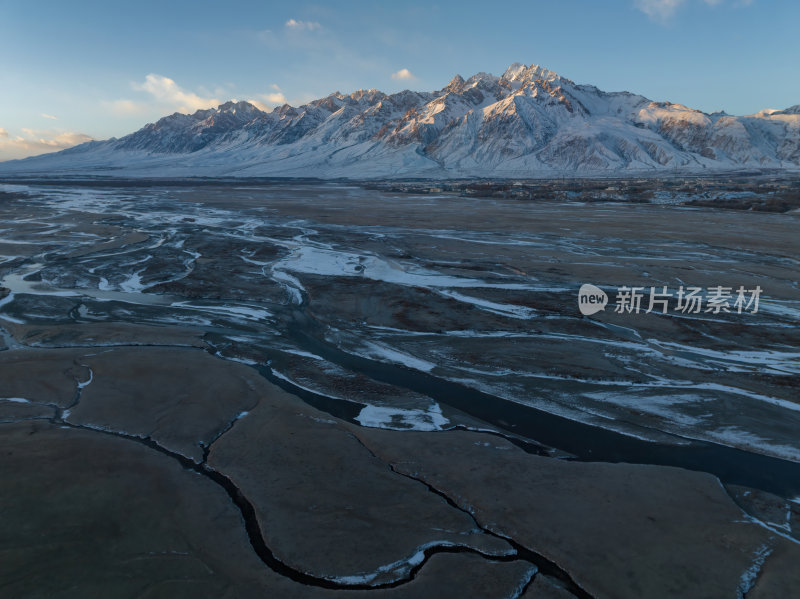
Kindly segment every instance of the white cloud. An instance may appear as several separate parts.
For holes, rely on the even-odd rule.
[[[115,101],[105,103],[108,108],[115,114],[119,116],[128,116],[142,114],[146,112],[151,108],[148,104],[125,99],[120,99]]]
[[[635,0],[635,6],[649,17],[652,21],[665,22],[670,20],[681,5],[684,4],[685,0]]]
[[[316,30],[321,29],[321,25],[317,22],[296,20],[292,18],[288,20],[285,24],[285,26],[291,29],[301,31],[312,31]]]
[[[216,96],[231,98],[227,94],[232,94],[231,85],[209,91],[198,87],[198,93],[191,92],[181,87],[173,80],[167,77],[155,74],[148,74],[143,83],[133,83],[131,88],[149,95],[149,99],[120,99],[104,103],[107,110],[120,117],[143,116],[159,118],[169,111],[189,113],[202,109],[214,108],[223,103]],[[273,91],[256,95],[246,100],[261,110],[270,111],[276,106],[288,103],[287,97],[278,85],[274,84],[269,86]]]
[[[414,80],[417,78],[407,68],[403,68],[398,71],[392,74],[390,78],[397,80]]]
[[[271,111],[274,107],[283,105],[288,103],[286,96],[281,92],[276,92],[272,93],[267,93],[258,95],[257,98],[247,100],[247,101],[263,111],[267,112]],[[273,85],[271,87],[280,89]]]
[[[82,133],[45,130],[35,130],[27,128],[21,128],[22,135],[11,137],[7,130],[0,128],[0,159],[10,159],[19,158],[61,150],[92,140],[93,138]]]
[[[206,98],[183,89],[173,80],[167,77],[151,73],[147,75],[144,82],[140,84],[132,84],[135,90],[148,93],[158,102],[179,112],[190,113],[202,109],[213,108],[222,103],[216,98]],[[126,104],[126,99],[118,106],[123,109],[131,109],[135,107],[131,104]]]
[[[41,113],[41,116],[44,118],[53,120],[57,120],[57,117],[49,114],[43,113]]]
[[[270,103],[278,105],[282,105],[288,103],[286,96],[281,92],[276,92],[274,93],[263,94],[261,97]]]
[[[260,110],[267,112],[271,111],[272,107],[271,107],[255,99],[251,98],[246,101],[251,104]]]

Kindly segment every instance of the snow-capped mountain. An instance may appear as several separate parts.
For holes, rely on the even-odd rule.
[[[365,178],[374,177],[527,177],[716,172],[758,169],[800,170],[800,105],[780,111],[766,110],[747,116],[731,116],[724,113],[707,114],[675,103],[657,102],[626,92],[607,93],[589,85],[579,85],[541,66],[514,64],[500,77],[480,72],[466,80],[456,75],[444,89],[431,92],[404,91],[389,95],[373,89],[344,95],[337,92],[299,107],[284,105],[267,113],[246,102],[230,102],[189,115],[175,113],[122,138],[83,144],[61,152],[0,164],[0,173],[98,173],[131,176],[301,176]]]

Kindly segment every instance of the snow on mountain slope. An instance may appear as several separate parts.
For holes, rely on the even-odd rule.
[[[337,92],[299,107],[284,105],[267,113],[246,102],[230,102],[189,115],[175,113],[122,138],[84,144],[56,153],[0,164],[0,173],[76,173],[136,176],[207,176],[434,177],[494,176],[499,177],[584,176],[611,174],[706,173],[765,168],[800,171],[800,105],[738,117],[719,113],[707,114],[676,103],[658,102],[627,92],[606,93],[590,85],[579,85],[541,66],[515,63],[500,77],[480,72],[466,80],[456,75],[445,88],[432,92],[403,91],[390,96],[372,88],[345,95]]]

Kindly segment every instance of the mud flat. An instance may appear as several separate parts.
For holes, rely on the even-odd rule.
[[[785,597],[798,587],[800,502],[800,317],[798,216],[630,203],[589,204],[405,194],[332,184],[185,184],[162,186],[31,184],[0,187],[0,464],[0,508],[5,515],[0,550],[0,593],[28,597],[264,597]],[[578,313],[577,289],[586,282],[608,290],[626,286],[762,287],[757,313],[615,313],[612,308],[587,318]]]

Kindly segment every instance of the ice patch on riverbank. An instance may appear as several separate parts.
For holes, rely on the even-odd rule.
[[[434,402],[426,411],[421,410],[397,408],[386,406],[366,405],[355,419],[363,426],[367,427],[397,430],[437,431],[443,430],[450,420],[443,416],[440,406]]]
[[[381,361],[387,361],[393,363],[402,365],[412,369],[425,372],[429,372],[435,368],[436,364],[427,361],[399,351],[384,345],[367,341],[359,349],[358,354],[364,357]]]
[[[401,285],[428,288],[484,288],[526,290],[531,289],[531,285],[512,283],[494,283],[476,279],[443,275],[437,272],[411,265],[405,265],[398,262],[366,254],[362,255],[312,246],[300,246],[293,250],[290,256],[280,261],[273,269],[328,276],[362,276],[368,279]]]
[[[498,315],[520,319],[529,319],[534,317],[536,313],[534,309],[518,305],[497,303],[471,296],[467,296],[457,292],[449,290],[440,290],[440,294],[463,303],[468,303],[478,308]]]

